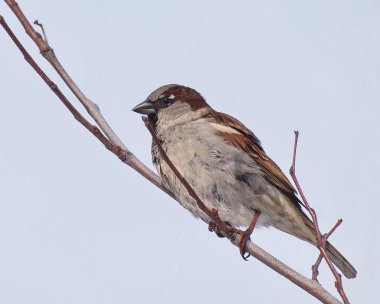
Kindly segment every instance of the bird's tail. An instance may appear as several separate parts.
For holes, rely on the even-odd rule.
[[[331,260],[342,272],[347,278],[355,278],[357,274],[357,272],[355,269],[347,260],[331,243],[327,242],[326,245],[327,254],[328,256]]]

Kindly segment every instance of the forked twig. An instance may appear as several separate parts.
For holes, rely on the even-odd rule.
[[[329,237],[336,229],[342,222],[342,219],[339,219],[329,232],[323,235],[321,233],[318,222],[317,216],[315,211],[309,204],[304,194],[296,176],[295,169],[297,148],[299,133],[298,131],[294,131],[295,137],[292,165],[290,169],[290,174],[303,201],[305,207],[308,211],[311,216],[314,227],[317,240],[317,246],[320,251],[320,255],[315,263],[312,267],[312,278],[316,281],[318,274],[318,267],[322,260],[324,258],[334,276],[336,280],[335,285],[341,297],[345,304],[349,303],[348,299],[344,291],[342,281],[341,274],[338,273],[335,267],[328,256],[326,250],[326,242]]]

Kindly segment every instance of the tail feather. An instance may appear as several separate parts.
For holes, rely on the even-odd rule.
[[[336,265],[346,277],[350,279],[356,277],[357,273],[356,269],[351,265],[348,261],[330,242],[326,242],[326,249],[328,257],[331,259],[332,263]],[[303,237],[297,236],[302,238],[317,247],[317,239],[316,241],[314,226],[312,222],[306,215],[303,211],[302,213],[305,225],[309,228],[308,236]]]
[[[327,254],[328,256],[331,260],[342,272],[347,278],[355,278],[357,274],[357,272],[355,269],[347,260],[331,243],[327,242],[326,245]]]

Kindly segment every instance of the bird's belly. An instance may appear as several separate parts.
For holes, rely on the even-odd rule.
[[[253,217],[255,209],[263,209],[258,207],[262,199],[262,194],[255,194],[255,189],[237,180],[235,172],[237,167],[241,166],[241,164],[237,164],[234,159],[228,157],[228,155],[223,155],[216,150],[210,151],[209,146],[195,140],[188,140],[173,144],[167,151],[167,155],[182,175],[190,184],[206,206],[210,209],[214,208],[217,209],[221,219],[236,227],[241,226],[248,226]],[[170,187],[176,194],[176,196],[182,205],[197,217],[200,217],[209,222],[209,220],[199,209],[195,200],[189,195],[187,191],[178,179],[172,177],[168,179]],[[263,214],[259,220],[258,225],[266,226],[270,225],[267,215]],[[160,164],[167,168],[161,171],[169,172],[166,164]],[[176,151],[182,151],[177,154]]]

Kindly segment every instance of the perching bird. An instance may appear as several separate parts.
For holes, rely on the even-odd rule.
[[[160,87],[151,93],[146,100],[135,107],[133,111],[147,116],[168,157],[209,209],[216,208],[221,219],[233,227],[249,227],[256,210],[261,212],[256,226],[272,226],[314,245],[317,243],[312,222],[303,211],[293,186],[278,166],[266,155],[258,138],[238,120],[228,115],[215,111],[196,90],[184,86],[172,84]],[[154,141],[152,147],[153,162],[165,185],[172,190],[179,202],[196,217],[200,218],[209,223],[211,219],[197,207],[196,203],[162,157]],[[328,241],[326,245],[328,255],[333,263],[340,269],[347,278],[355,278],[357,271]]]

